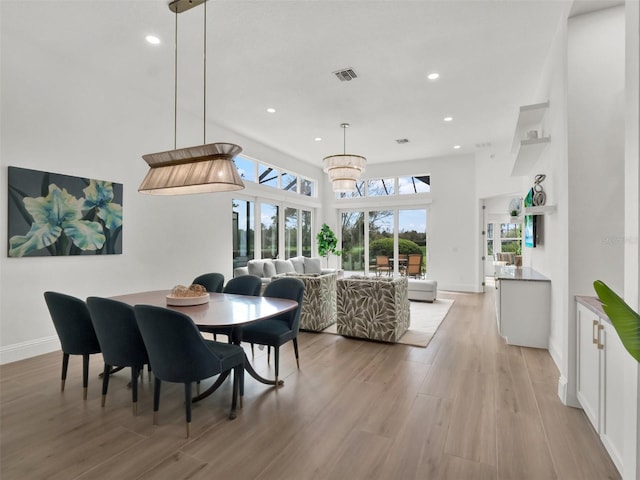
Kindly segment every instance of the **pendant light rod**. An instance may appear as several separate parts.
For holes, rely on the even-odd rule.
[[[347,123],[342,123],[341,126],[343,129],[343,153],[346,154],[346,130],[350,125]]]
[[[178,64],[178,12],[176,9],[175,13],[174,46],[174,151],[177,147],[177,92],[178,72],[177,68]]]

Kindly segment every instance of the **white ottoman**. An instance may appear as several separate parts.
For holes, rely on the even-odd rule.
[[[408,279],[408,294],[409,300],[418,300],[432,302],[436,299],[437,293],[437,281],[433,280]]]

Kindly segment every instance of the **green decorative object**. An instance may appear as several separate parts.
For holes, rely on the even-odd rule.
[[[636,361],[640,362],[640,314],[636,312],[619,296],[604,283],[600,280],[594,281],[594,288],[599,298],[603,305],[603,309],[611,321],[623,344],[626,349],[633,357]]]
[[[319,233],[317,235],[318,252],[320,256],[327,258],[328,263],[328,254],[334,254],[338,256],[342,255],[342,251],[338,250],[337,249],[338,240],[334,233],[329,226],[325,222],[322,226]]]

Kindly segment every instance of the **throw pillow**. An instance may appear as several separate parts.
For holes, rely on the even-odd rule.
[[[315,273],[319,274],[322,272],[320,258],[310,258],[304,257],[304,273]]]
[[[264,269],[263,271],[264,261],[262,260],[252,260],[248,262],[248,273],[251,275],[255,275],[262,278],[264,275]]]
[[[301,274],[305,273],[304,262],[305,257],[301,256],[297,256],[299,257],[293,257],[288,260],[293,264],[295,271],[296,272]]]
[[[277,274],[295,272],[295,269],[293,264],[290,260],[286,260],[276,259],[274,262]]]
[[[270,278],[272,277],[277,274],[276,267],[273,261],[267,260],[264,263],[264,265],[263,270],[265,279],[266,278]]]

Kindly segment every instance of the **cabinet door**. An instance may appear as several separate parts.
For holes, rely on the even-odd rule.
[[[577,398],[596,431],[600,433],[600,351],[597,344],[597,331],[600,321],[598,316],[582,305],[577,304]]]
[[[625,349],[617,333],[612,325],[606,321],[601,320],[603,327],[600,336],[600,340],[604,345],[601,356],[602,385],[600,434],[602,442],[609,453],[617,468],[622,472],[622,457],[624,438],[624,428],[625,424],[623,402],[625,390],[623,371],[625,363],[634,360]]]
[[[499,279],[495,279],[495,303],[496,317],[498,333],[502,336],[501,329],[501,298],[500,300],[501,292],[501,283]]]

